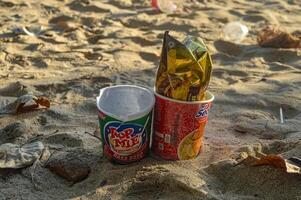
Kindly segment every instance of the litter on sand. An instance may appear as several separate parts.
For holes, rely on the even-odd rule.
[[[299,37],[294,36],[291,34],[281,29],[269,26],[268,26],[259,31],[259,32],[257,36],[257,39],[259,46],[263,47],[280,48],[300,48],[301,46],[301,38]]]
[[[245,152],[244,151],[241,155],[241,161],[237,163],[239,164],[242,163],[248,166],[264,166],[269,165],[286,172],[289,173],[296,173],[301,174],[301,170],[299,166],[295,165],[295,163],[291,163],[290,161],[283,158],[279,155],[270,154],[268,155],[265,154],[260,152],[256,152],[256,155],[250,155]]]
[[[12,168],[14,169],[21,168],[32,165],[41,155],[43,151],[44,147],[43,143],[41,142],[35,142],[21,146],[15,144],[9,143],[2,144],[0,147],[0,168]]]
[[[39,109],[46,108],[50,108],[50,101],[45,97],[37,97],[31,94],[27,94],[17,98],[15,101],[1,108],[0,109],[0,115],[7,114],[17,114],[24,113],[32,111]]]

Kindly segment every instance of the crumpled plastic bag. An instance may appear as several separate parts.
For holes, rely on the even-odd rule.
[[[50,102],[47,98],[43,97],[37,97],[31,94],[27,94],[17,98],[15,101],[1,108],[0,109],[0,114],[16,114],[28,112],[33,111],[42,107],[49,108],[50,106]]]
[[[296,37],[291,34],[285,31],[274,27],[268,26],[259,31],[259,32],[257,36],[257,40],[259,45],[262,47],[281,48],[300,48],[301,46],[301,38]]]
[[[181,37],[177,39],[170,35],[167,30],[164,35],[163,45],[161,55],[160,65],[157,72],[155,86],[156,92],[159,94],[173,99],[185,101],[199,101],[204,99],[206,91],[210,81],[212,68],[212,61],[208,50],[202,39],[196,37],[190,36]]]
[[[38,159],[39,159],[45,147],[44,146],[42,142],[32,142],[34,143],[26,144],[21,147],[18,145],[10,143],[7,143],[0,145],[0,168],[14,168],[12,169],[22,168],[31,165]]]

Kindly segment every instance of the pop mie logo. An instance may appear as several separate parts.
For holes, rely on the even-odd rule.
[[[126,154],[133,153],[139,150],[142,145],[145,144],[146,138],[146,130],[144,130],[143,126],[142,126],[138,124],[123,124],[120,122],[110,122],[105,125],[104,130],[104,135],[106,142],[106,143],[110,145],[113,151],[119,154]]]

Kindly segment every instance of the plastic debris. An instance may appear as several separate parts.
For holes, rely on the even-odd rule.
[[[202,101],[205,97],[205,92],[210,81],[212,68],[212,60],[209,52],[205,44],[201,38],[190,36],[174,37],[170,35],[168,31],[165,31],[160,63],[156,78],[155,87],[157,93],[166,97],[184,101]]]
[[[249,31],[247,27],[239,22],[230,22],[224,26],[223,31],[225,39],[226,40],[236,43],[238,43],[245,39]]]
[[[300,48],[301,46],[301,37],[297,38],[299,37],[294,36],[287,32],[278,28],[267,26],[258,32],[257,39],[259,46],[263,47],[280,48]]]
[[[131,16],[146,12],[153,12],[151,11],[157,10],[163,13],[170,14],[175,13],[176,9],[177,11],[177,6],[173,1],[169,0],[152,0],[151,3],[152,8],[142,8],[131,11],[121,12],[114,13],[112,12],[110,13],[110,17],[114,18],[118,18]]]
[[[169,0],[152,0],[152,7],[156,9],[161,11],[162,12],[167,14],[171,14],[175,12],[177,8],[177,6],[173,1]]]
[[[21,147],[18,145],[10,143],[6,143],[1,145],[0,148],[0,168],[15,168],[13,169],[22,168],[31,165],[40,157],[44,149],[44,146],[42,142],[33,142],[35,143],[25,144],[25,145]]]
[[[26,26],[22,27],[23,32],[28,35],[31,36],[39,36],[43,30],[43,26],[35,25],[31,25],[33,26]]]
[[[37,25],[33,25],[31,26],[15,27],[12,28],[12,33],[17,35],[24,34],[31,36],[33,36],[38,37],[42,32],[44,28],[45,27]]]
[[[280,123],[283,124],[284,122],[283,111],[282,107],[280,107]]]

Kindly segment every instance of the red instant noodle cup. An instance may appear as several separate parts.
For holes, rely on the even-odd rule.
[[[166,160],[184,160],[196,158],[200,151],[202,144],[202,139],[205,131],[205,127],[208,120],[208,116],[209,110],[214,99],[214,95],[208,91],[205,94],[205,100],[201,101],[185,101],[175,100],[161,95],[157,93],[155,93],[156,98],[155,109],[153,133],[152,150],[155,154]]]

